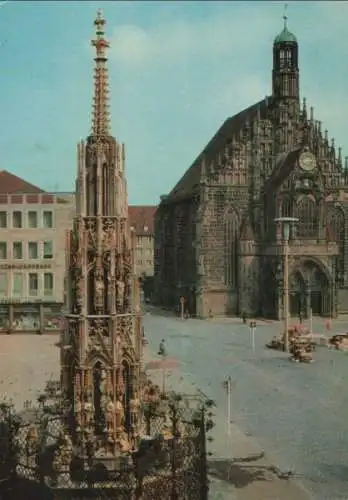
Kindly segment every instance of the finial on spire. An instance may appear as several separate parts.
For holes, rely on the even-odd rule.
[[[91,42],[92,46],[94,46],[96,50],[95,63],[96,61],[95,72],[94,101],[93,107],[92,134],[95,135],[109,135],[109,106],[108,91],[108,73],[106,65],[107,58],[106,53],[106,49],[109,48],[109,43],[105,38],[105,32],[104,27],[106,23],[101,8],[97,12],[97,16],[94,22],[95,28],[95,37]]]
[[[284,5],[284,13],[283,17],[284,25],[284,29],[287,29],[287,20],[288,22],[287,11],[288,5],[286,2]]]

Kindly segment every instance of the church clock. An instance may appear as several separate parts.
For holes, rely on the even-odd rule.
[[[299,160],[299,164],[300,168],[304,171],[309,172],[315,169],[316,165],[316,160],[313,154],[307,151],[305,151],[300,155]]]

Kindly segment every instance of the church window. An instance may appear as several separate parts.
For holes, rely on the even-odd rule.
[[[285,196],[282,201],[281,205],[280,216],[283,217],[291,217],[293,216],[292,211],[292,202],[290,197],[286,196]]]
[[[280,68],[283,68],[284,66],[285,54],[284,50],[280,50],[279,56],[280,60]]]
[[[300,199],[297,206],[297,215],[298,219],[297,233],[299,238],[316,238],[318,229],[318,209],[317,205],[315,201],[312,197],[307,196]]]
[[[228,214],[225,218],[224,227],[224,240],[225,260],[224,273],[225,271],[224,281],[226,286],[237,287],[238,254],[238,219],[236,214],[237,213],[233,212]]]
[[[339,206],[334,208],[329,212],[328,223],[329,227],[332,232],[334,239],[338,246],[339,254],[336,259],[336,271],[337,281],[339,286],[344,286],[344,265],[345,243],[345,217],[342,208]]]

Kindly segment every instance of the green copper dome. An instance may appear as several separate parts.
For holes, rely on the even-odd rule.
[[[274,44],[289,43],[297,43],[297,39],[296,39],[295,35],[288,30],[287,26],[284,26],[284,27],[281,33],[277,35],[277,36],[274,41]]]

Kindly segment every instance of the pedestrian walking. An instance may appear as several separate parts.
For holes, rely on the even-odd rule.
[[[166,356],[165,340],[163,339],[162,339],[159,345],[158,355],[162,356]]]

